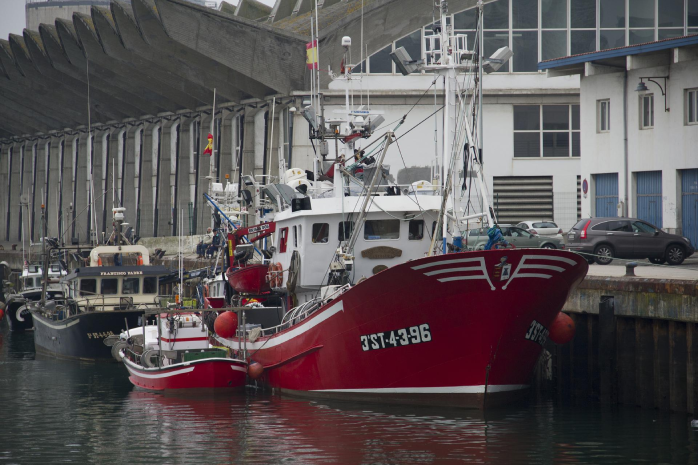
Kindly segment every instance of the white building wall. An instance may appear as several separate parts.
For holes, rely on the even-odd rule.
[[[614,73],[583,77],[581,81],[581,119],[582,145],[581,170],[583,179],[588,179],[591,185],[590,194],[583,200],[582,213],[594,215],[594,197],[592,173],[619,173],[619,199],[623,200],[626,182],[628,186],[627,211],[631,217],[637,214],[634,173],[645,171],[662,171],[662,187],[663,229],[672,233],[681,227],[680,205],[681,199],[680,170],[698,168],[698,125],[685,125],[685,89],[698,87],[698,60],[631,70],[627,72],[628,168],[626,174],[624,168],[623,94],[623,82],[625,74],[622,70]],[[650,82],[646,82],[649,91],[654,94],[654,127],[650,129],[640,129],[640,96],[635,90],[642,76],[669,76],[667,105],[671,111],[664,112],[664,99],[658,86]],[[607,133],[597,133],[596,101],[605,98],[611,99],[611,130]]]

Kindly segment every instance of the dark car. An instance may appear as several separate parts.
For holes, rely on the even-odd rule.
[[[568,250],[597,255],[594,259],[597,263],[602,265],[609,264],[615,258],[640,259],[648,259],[653,263],[658,264],[667,263],[671,265],[678,265],[694,253],[694,249],[688,239],[679,235],[667,233],[656,227],[644,221],[634,218],[602,218],[583,218],[568,232],[567,239]]]

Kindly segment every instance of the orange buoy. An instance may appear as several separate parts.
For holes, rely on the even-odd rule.
[[[221,337],[227,339],[231,338],[235,335],[238,325],[238,318],[235,312],[227,311],[217,316],[214,325],[214,330],[216,334]]]
[[[552,324],[549,333],[549,338],[555,343],[561,345],[565,344],[571,341],[575,334],[575,323],[568,315],[560,311]]]
[[[140,255],[138,255],[137,260],[137,265],[139,266],[143,265],[143,257]]]
[[[261,363],[257,362],[252,362],[248,367],[248,375],[253,379],[258,379],[262,375],[264,370],[264,366]]]

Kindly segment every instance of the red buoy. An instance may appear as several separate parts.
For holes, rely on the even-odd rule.
[[[1,321],[4,316],[4,310],[0,309],[0,319]]]
[[[217,335],[223,338],[227,339],[231,338],[235,335],[238,325],[238,318],[235,312],[227,311],[217,316],[214,325],[214,330]]]
[[[263,374],[264,368],[262,364],[258,362],[252,362],[248,367],[248,374],[251,378],[256,380],[257,379]]]
[[[575,323],[568,315],[560,311],[552,324],[549,333],[549,338],[555,343],[561,345],[565,344],[571,341],[575,334]]]

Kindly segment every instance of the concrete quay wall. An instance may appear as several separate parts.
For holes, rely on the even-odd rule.
[[[548,343],[537,374],[538,388],[550,388],[559,399],[578,401],[592,399],[608,404],[620,404],[694,414],[698,412],[698,281],[588,276],[571,295],[564,309],[576,323],[575,338],[568,344],[560,346]]]

